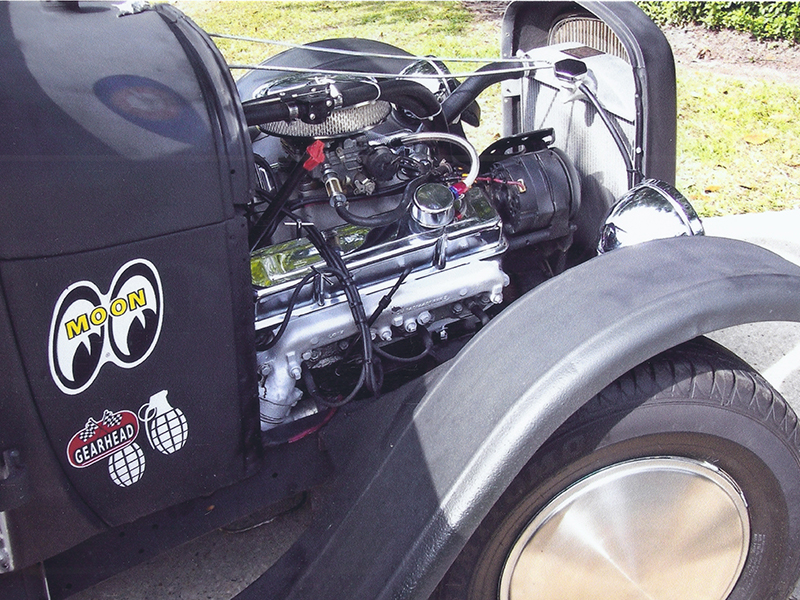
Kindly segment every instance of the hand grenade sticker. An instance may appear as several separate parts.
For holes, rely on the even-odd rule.
[[[164,390],[151,396],[149,402],[141,406],[138,412],[138,417],[143,424],[149,442],[152,448],[166,455],[176,452],[184,446],[188,433],[188,427],[186,418],[182,410],[171,406],[168,400],[168,391]]]
[[[122,487],[127,487],[139,481],[143,474],[145,469],[145,456],[140,446],[134,442],[113,454],[109,459],[108,466],[109,474],[113,482]]]

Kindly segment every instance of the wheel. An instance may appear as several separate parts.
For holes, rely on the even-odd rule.
[[[797,418],[777,392],[747,365],[716,344],[702,338],[673,349],[637,367],[604,390],[564,424],[532,458],[479,526],[433,595],[434,599],[483,600],[787,600],[800,576],[800,453]]]

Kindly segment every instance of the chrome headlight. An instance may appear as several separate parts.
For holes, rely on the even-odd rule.
[[[635,186],[625,193],[612,209],[602,226],[598,250],[601,254],[621,247],[630,246],[650,240],[685,236],[704,235],[703,225],[689,201],[672,186],[662,181],[650,179]]]

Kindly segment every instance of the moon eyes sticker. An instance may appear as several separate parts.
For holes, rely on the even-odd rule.
[[[157,343],[163,321],[163,292],[160,278],[154,265],[145,259],[135,259],[122,266],[112,280],[108,293],[103,294],[93,282],[87,281],[76,282],[63,291],[56,304],[51,322],[49,338],[49,365],[55,383],[64,394],[76,395],[89,388],[104,364],[109,363],[128,369],[135,367],[147,358]]]

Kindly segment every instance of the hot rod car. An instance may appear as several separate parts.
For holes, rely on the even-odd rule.
[[[742,323],[800,320],[800,268],[745,242],[707,237],[691,205],[675,188],[676,107],[673,56],[661,32],[632,3],[512,2],[503,18],[502,58],[469,73],[375,40],[333,39],[290,48],[235,78],[211,38],[173,6],[85,2],[9,2],[0,4],[0,341],[0,597],[64,598],[170,547],[308,490],[314,499],[314,521],[287,552],[237,598],[346,599],[787,599],[800,578],[800,454],[797,419],[782,397],[750,366],[703,335]],[[477,95],[501,83],[504,136],[478,152],[464,132],[481,121]]]

